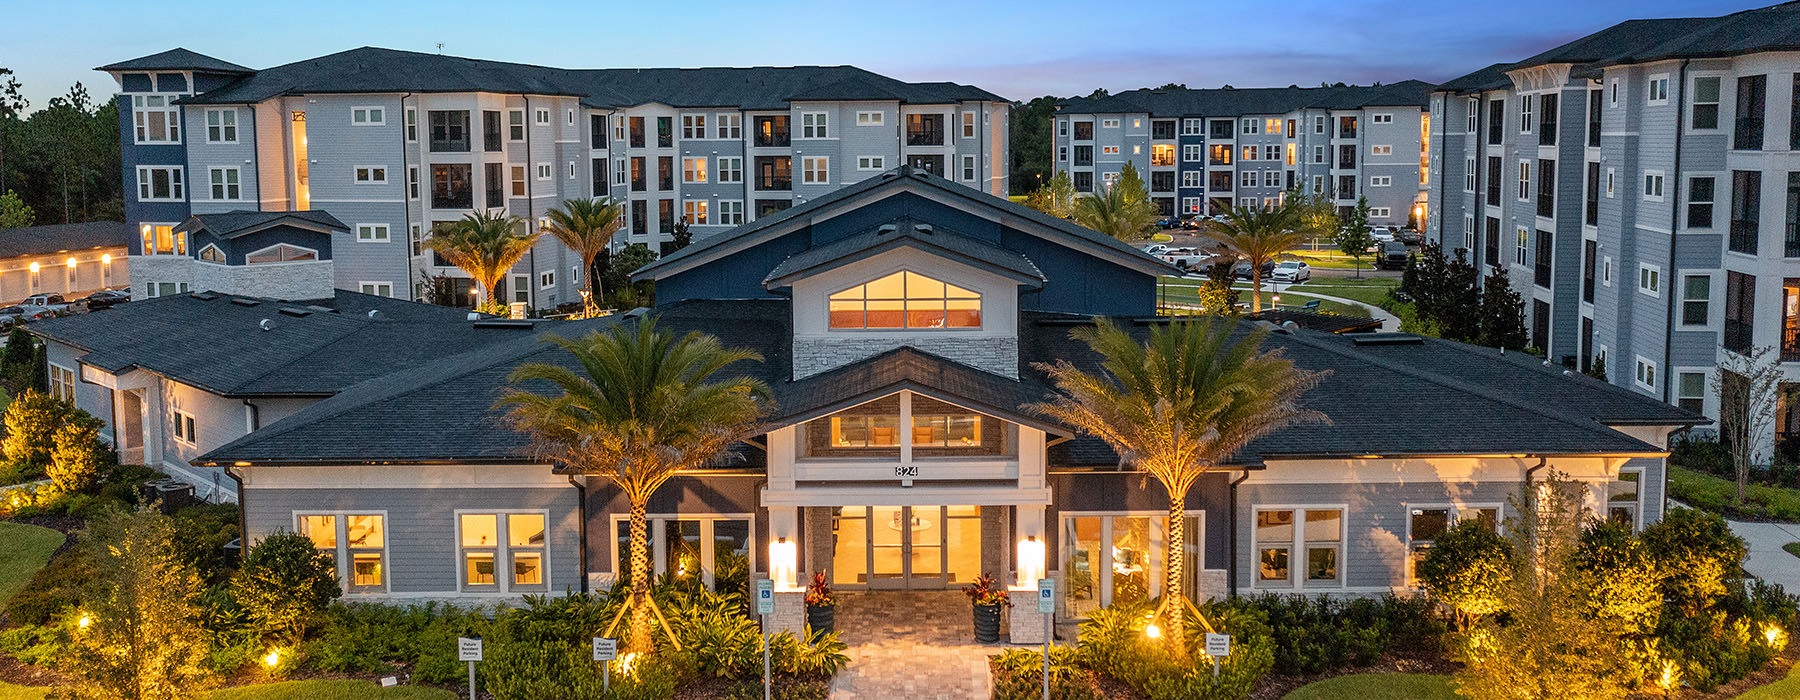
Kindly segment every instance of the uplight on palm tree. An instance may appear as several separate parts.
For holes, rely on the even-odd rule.
[[[1236,321],[1198,317],[1150,327],[1147,339],[1141,340],[1107,320],[1072,332],[1100,356],[1098,371],[1090,371],[1065,360],[1036,366],[1048,374],[1058,389],[1054,400],[1029,406],[1031,410],[1105,441],[1126,463],[1164,484],[1171,503],[1166,527],[1164,600],[1157,613],[1165,633],[1175,638],[1174,647],[1185,651],[1183,613],[1187,605],[1181,547],[1185,540],[1185,497],[1200,477],[1216,468],[1253,440],[1295,422],[1324,421],[1324,415],[1300,406],[1299,398],[1325,375],[1298,369],[1277,350],[1263,351],[1264,328],[1238,334]]]
[[[1154,205],[1145,198],[1134,196],[1127,188],[1116,186],[1104,187],[1101,193],[1082,196],[1076,201],[1073,214],[1076,223],[1120,240],[1129,242],[1146,239],[1154,231],[1158,213]]]
[[[525,220],[497,210],[473,213],[435,233],[421,244],[471,276],[483,291],[485,299],[477,309],[490,313],[504,313],[504,306],[496,296],[499,282],[509,269],[526,255],[541,236],[542,232],[526,233]]]
[[[1249,264],[1253,289],[1252,312],[1261,311],[1261,295],[1262,265],[1282,256],[1302,243],[1308,233],[1317,226],[1295,200],[1286,199],[1271,206],[1237,206],[1226,212],[1223,221],[1211,221],[1202,235],[1214,240]]]
[[[546,213],[547,222],[543,230],[577,253],[581,260],[584,273],[584,316],[592,316],[597,306],[597,294],[605,292],[595,287],[596,277],[593,273],[594,261],[610,244],[614,235],[621,226],[623,208],[621,204],[607,196],[593,199],[570,199]]]
[[[571,354],[579,368],[539,363],[521,365],[509,378],[513,386],[501,400],[516,428],[531,436],[538,450],[562,472],[601,477],[620,490],[629,501],[629,570],[631,595],[620,615],[630,613],[629,649],[650,651],[652,616],[662,618],[650,596],[651,580],[647,503],[656,491],[678,472],[702,467],[751,434],[772,408],[767,387],[757,379],[720,374],[732,364],[763,359],[753,350],[723,347],[716,337],[695,332],[681,335],[659,330],[649,318],[571,339],[548,335],[547,340]]]

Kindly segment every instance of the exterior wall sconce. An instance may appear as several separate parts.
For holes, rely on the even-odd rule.
[[[1045,577],[1047,572],[1045,544],[1035,536],[1029,536],[1017,543],[1017,586],[1022,587],[1035,587],[1040,579]]]
[[[769,565],[770,577],[777,590],[797,590],[797,545],[784,536],[769,544]]]

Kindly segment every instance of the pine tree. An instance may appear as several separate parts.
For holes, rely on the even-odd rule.
[[[1134,204],[1149,202],[1148,188],[1138,171],[1132,163],[1126,162],[1112,187],[1121,191],[1122,195],[1125,200]]]
[[[1447,261],[1444,267],[1444,275],[1434,313],[1443,338],[1461,342],[1475,342],[1480,334],[1480,306],[1479,271],[1459,252],[1454,258]]]
[[[1369,247],[1374,244],[1368,219],[1369,213],[1369,205],[1366,197],[1359,197],[1356,206],[1341,224],[1334,241],[1341,252],[1353,258],[1356,277],[1360,278],[1360,259],[1366,254]]]
[[[1477,343],[1486,346],[1522,351],[1528,341],[1523,321],[1524,309],[1522,298],[1511,286],[1505,267],[1497,267],[1484,280],[1480,298],[1480,331]]]

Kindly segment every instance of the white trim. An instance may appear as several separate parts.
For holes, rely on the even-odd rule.
[[[1284,590],[1297,591],[1342,589],[1347,585],[1348,565],[1346,558],[1350,511],[1347,504],[1271,504],[1253,505],[1250,523],[1250,588],[1258,590]],[[1332,583],[1316,582],[1310,584],[1305,576],[1306,560],[1300,554],[1307,551],[1305,532],[1305,511],[1334,511],[1338,513],[1338,534],[1335,559],[1336,577]],[[1263,581],[1260,570],[1260,541],[1257,537],[1257,515],[1267,511],[1292,513],[1296,516],[1290,526],[1293,531],[1288,547],[1288,577],[1285,583]],[[1280,543],[1270,542],[1271,547]]]
[[[1636,282],[1638,292],[1651,297],[1660,298],[1663,268],[1659,265],[1648,263],[1640,263]]]
[[[350,509],[346,510],[291,510],[293,532],[300,533],[299,523],[304,516],[333,516],[334,534],[336,545],[334,554],[339,582],[345,596],[351,598],[366,596],[386,595],[391,593],[393,577],[392,560],[390,549],[393,531],[388,511],[384,509]],[[381,518],[382,540],[381,552],[382,580],[381,591],[350,591],[353,573],[347,534],[347,517],[352,516],[376,516]]]
[[[357,185],[384,185],[388,183],[387,171],[388,167],[384,165],[353,165],[353,182]]]
[[[389,223],[356,223],[353,228],[357,243],[385,243],[391,241],[391,228]],[[365,238],[363,234],[365,229],[370,233],[369,237]]]
[[[1661,202],[1665,201],[1667,180],[1665,171],[1660,169],[1645,169],[1643,173],[1639,195],[1645,201]]]
[[[218,264],[222,265],[229,264],[229,258],[220,247],[213,243],[206,243],[198,252],[195,259],[199,262],[210,264]],[[206,256],[208,250],[218,252],[219,260],[208,260]]]
[[[206,143],[215,144],[239,144],[238,109],[234,107],[225,108],[208,108],[204,110],[202,120],[206,138]],[[216,127],[220,133],[220,138],[213,138],[213,131]],[[212,121],[215,115],[219,117],[219,124],[215,125]],[[226,124],[225,115],[230,115],[230,124]],[[231,138],[223,138],[228,128]]]
[[[1657,373],[1658,369],[1655,362],[1641,355],[1635,355],[1633,384],[1640,389],[1652,391],[1656,390]],[[1649,381],[1644,381],[1647,376]]]
[[[540,515],[543,519],[543,544],[537,547],[521,546],[523,552],[537,551],[541,553],[542,584],[521,589],[522,593],[546,593],[552,591],[551,538],[554,528],[549,509],[501,509],[460,508],[452,510],[453,532],[453,555],[452,570],[458,592],[468,594],[485,593],[506,596],[514,594],[511,571],[513,545],[510,544],[511,515]],[[469,584],[463,567],[468,547],[462,542],[462,520],[464,515],[491,515],[496,517],[495,544],[491,547],[474,547],[479,550],[491,550],[494,556],[495,584],[491,590],[486,587],[468,590],[479,584]]]
[[[381,296],[393,298],[393,290],[394,284],[390,281],[358,281],[358,288],[359,292],[376,296]],[[380,294],[380,288],[384,286],[388,288],[388,294]],[[373,287],[373,291],[368,290]]]
[[[356,126],[385,126],[385,106],[373,105],[354,105],[350,108],[351,118],[351,125]],[[363,118],[358,120],[359,115]]]

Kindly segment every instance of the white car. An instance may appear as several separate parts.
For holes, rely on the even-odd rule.
[[[1160,243],[1147,244],[1141,248],[1146,254],[1153,256],[1161,256],[1170,249],[1168,245]]]
[[[1277,264],[1269,276],[1270,281],[1286,283],[1295,283],[1310,280],[1310,267],[1307,263],[1299,261],[1284,261]]]
[[[1371,237],[1377,244],[1391,242],[1395,240],[1394,234],[1390,229],[1382,227],[1371,228]]]

